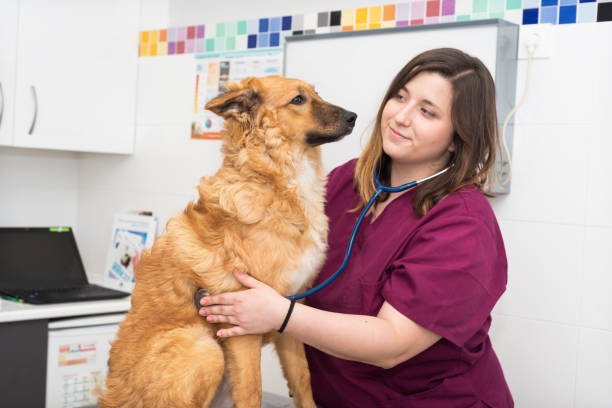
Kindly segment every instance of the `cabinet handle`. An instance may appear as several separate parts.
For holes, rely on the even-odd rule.
[[[37,95],[36,90],[34,86],[31,86],[31,90],[34,100],[34,114],[28,134],[31,135],[33,132],[36,124],[37,116],[37,107],[38,109]]]
[[[4,107],[4,94],[2,84],[0,81],[0,127],[2,123],[2,122]]]

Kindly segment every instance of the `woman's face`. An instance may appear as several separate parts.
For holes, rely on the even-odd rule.
[[[381,127],[383,150],[391,158],[394,165],[403,165],[416,166],[425,169],[426,165],[435,170],[446,166],[455,147],[452,138],[454,131],[451,119],[452,98],[453,94],[451,82],[437,73],[429,72],[421,72],[404,85],[396,95],[387,101],[382,112]]]

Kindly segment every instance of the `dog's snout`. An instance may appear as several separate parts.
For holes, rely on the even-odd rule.
[[[357,114],[353,112],[347,111],[345,111],[343,115],[343,119],[345,122],[346,123],[351,126],[354,126],[357,118]]]

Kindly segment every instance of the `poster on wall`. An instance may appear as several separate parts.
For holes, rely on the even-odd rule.
[[[222,118],[204,109],[206,103],[221,93],[225,91],[225,84],[229,81],[237,82],[247,77],[252,76],[282,75],[283,54],[282,49],[276,50],[272,49],[268,50],[258,50],[210,54],[195,55],[195,68],[196,72],[195,81],[194,114],[191,129],[191,139],[219,139],[223,123]]]

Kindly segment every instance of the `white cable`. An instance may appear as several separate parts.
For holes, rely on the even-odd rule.
[[[507,115],[504,121],[502,129],[502,146],[507,156],[508,170],[506,178],[500,181],[500,186],[504,186],[509,183],[512,177],[512,161],[510,152],[507,141],[507,128],[510,120],[519,108],[525,101],[528,89],[532,60],[538,45],[537,43],[532,43],[526,46],[527,53],[528,55],[526,71],[524,87],[523,93],[519,101]]]

